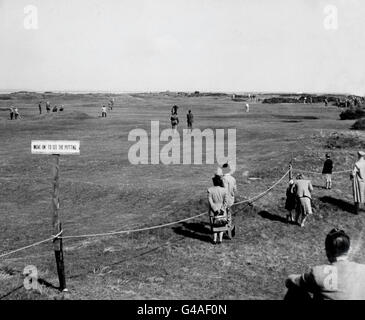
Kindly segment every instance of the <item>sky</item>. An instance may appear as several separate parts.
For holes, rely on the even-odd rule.
[[[69,91],[105,91],[112,92],[135,91],[170,91],[285,92],[333,92],[365,95],[365,18],[365,0],[152,0],[0,0],[0,90]],[[37,24],[35,29],[29,29],[29,16],[34,17],[34,12],[24,11],[28,5],[33,5],[36,10]]]

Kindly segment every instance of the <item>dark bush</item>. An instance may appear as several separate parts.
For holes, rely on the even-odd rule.
[[[365,118],[362,118],[358,120],[352,125],[352,129],[359,130],[365,130]]]
[[[270,98],[267,98],[262,101],[264,103],[272,104],[281,103],[299,103],[299,100],[297,98],[285,97],[274,97]]]
[[[363,117],[365,117],[365,110],[361,108],[350,108],[345,110],[340,113],[340,119],[342,120],[346,120],[359,119]]]

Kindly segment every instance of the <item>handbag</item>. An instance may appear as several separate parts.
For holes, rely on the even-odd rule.
[[[216,227],[223,227],[228,224],[228,221],[226,215],[225,215],[223,210],[219,210],[221,211],[214,217],[213,226]]]

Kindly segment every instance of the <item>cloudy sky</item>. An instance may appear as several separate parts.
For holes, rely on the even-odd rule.
[[[171,90],[269,91],[316,92],[344,92],[365,95],[365,1],[359,0],[137,0],[0,0],[0,90],[140,91]],[[38,24],[36,29],[29,29],[30,14],[23,9],[28,5],[33,5],[37,10]],[[335,27],[333,5],[337,10],[337,28],[328,29],[328,25]],[[329,4],[333,10],[327,12]]]

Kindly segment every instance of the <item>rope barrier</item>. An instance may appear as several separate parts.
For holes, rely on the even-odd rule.
[[[61,230],[57,235],[53,235],[53,236],[49,238],[35,243],[18,249],[0,255],[0,258],[2,258],[6,256],[10,255],[23,250],[28,249],[32,247],[37,246],[41,244],[57,238],[62,234],[63,230]]]
[[[289,174],[290,170],[288,170],[279,180],[265,191],[249,199],[234,203],[233,205],[236,205],[248,202],[248,203],[251,202],[258,200],[260,198],[270,191],[277,185]]]
[[[177,224],[198,218],[198,217],[208,214],[205,212],[197,215],[176,221],[159,225],[154,226],[135,229],[125,230],[110,232],[94,234],[90,234],[70,236],[64,236],[59,238],[66,239],[71,239],[93,237],[109,236],[113,235],[133,233],[161,228]],[[249,199],[234,203],[233,206],[241,204],[247,202],[253,202],[257,200],[266,194],[282,181],[288,174],[289,169],[280,179],[265,191]],[[47,239],[37,242],[28,246],[17,249],[4,254],[0,255],[0,258],[4,257],[23,250],[33,247],[57,238],[63,233],[62,229],[60,233]]]
[[[311,171],[293,168],[293,171],[296,171],[308,173],[312,174],[323,175],[322,173],[318,172],[313,172]],[[337,171],[331,173],[333,174],[339,174],[343,173],[352,172],[352,170],[345,170],[341,171]]]
[[[207,212],[205,212],[194,216],[180,220],[160,225],[136,229],[125,230],[112,232],[103,233],[95,234],[90,234],[71,236],[67,236],[61,238],[63,239],[69,239],[82,238],[91,237],[108,236],[112,235],[137,232],[151,230],[168,226],[195,219],[199,217],[207,214]],[[289,172],[289,169],[275,184],[270,187],[265,191],[255,196],[250,199],[239,202],[233,204],[233,206],[236,205],[246,202],[251,202],[257,200],[271,190],[285,178]]]

